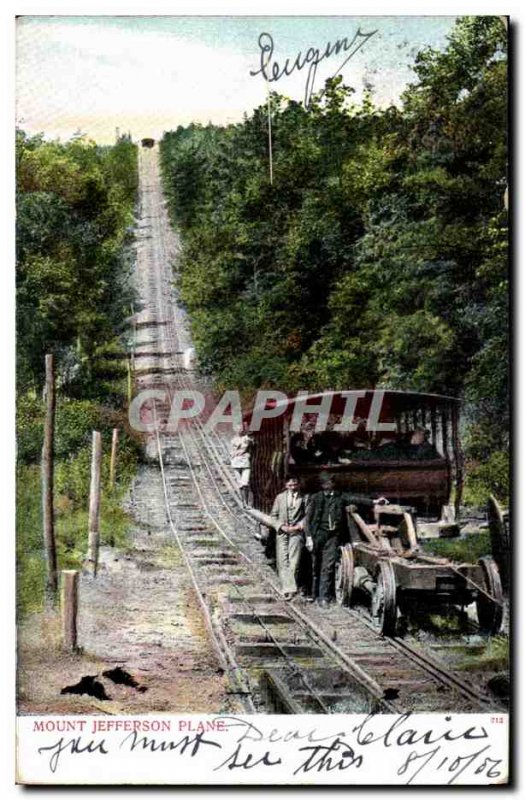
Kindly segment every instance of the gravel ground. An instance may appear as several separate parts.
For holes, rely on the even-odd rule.
[[[78,656],[61,652],[59,621],[54,614],[31,615],[19,630],[19,710],[23,713],[166,713],[234,712],[238,709],[235,698],[228,694],[226,682],[212,652],[189,577],[167,527],[163,511],[159,470],[148,466],[141,469],[133,485],[130,504],[136,524],[131,533],[129,549],[123,553],[104,546],[101,550],[100,568],[95,580],[86,574],[80,577],[79,645],[82,649]],[[94,676],[103,686],[108,699],[104,700],[85,694],[61,694],[62,688],[76,685],[85,676]],[[120,685],[102,674],[118,667],[127,672],[139,686]]]

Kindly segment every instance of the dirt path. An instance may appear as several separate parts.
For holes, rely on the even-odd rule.
[[[192,586],[167,522],[159,469],[155,466],[142,466],[131,488],[128,509],[134,522],[125,553],[102,545],[97,578],[82,574],[80,586],[79,641],[81,652],[77,656],[61,653],[59,623],[56,617],[44,614],[30,616],[19,631],[19,708],[22,713],[64,713],[231,712],[239,710],[235,698],[227,693],[226,681],[211,649]],[[158,329],[146,325],[160,306],[172,300],[171,271],[165,267],[177,257],[178,242],[169,225],[162,194],[156,152],[140,151],[140,216],[138,224],[136,282],[142,306],[137,315],[137,346],[141,351],[158,349]],[[175,307],[178,335],[182,347],[190,346],[184,311]],[[88,693],[61,693],[65,687],[77,686],[83,678]],[[141,371],[155,362],[145,357],[140,360]],[[147,387],[146,378],[138,381],[140,388]],[[147,446],[150,456],[155,442],[150,441]]]

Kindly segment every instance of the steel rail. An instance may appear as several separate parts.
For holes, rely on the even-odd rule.
[[[398,637],[383,637],[385,641],[442,683],[458,691],[466,698],[494,708],[495,702],[491,697],[461,679],[435,659],[421,652]],[[350,608],[344,610],[354,618],[361,622],[373,632],[377,634],[374,623],[362,613]]]

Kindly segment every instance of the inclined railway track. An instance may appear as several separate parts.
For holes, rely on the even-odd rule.
[[[327,612],[286,602],[253,534],[254,521],[243,509],[227,465],[225,444],[215,431],[212,435],[197,420],[176,433],[155,433],[154,444],[162,478],[167,520],[192,580],[219,662],[229,678],[230,691],[236,694],[247,712],[323,713],[497,710],[497,701],[455,675],[442,664],[402,640],[380,637],[366,618],[352,610],[336,607]],[[172,236],[162,198],[155,152],[141,154],[142,213],[151,219],[148,239],[138,265],[147,271],[147,301],[135,328],[147,337],[134,345],[142,389],[152,385],[164,388],[170,401],[175,390],[197,388],[182,366],[181,319],[171,291],[171,261],[175,253],[173,243],[165,241]],[[160,405],[153,412],[163,418],[169,409]]]

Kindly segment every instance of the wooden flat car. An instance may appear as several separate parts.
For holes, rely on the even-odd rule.
[[[365,522],[355,505],[347,508],[350,542],[342,546],[336,574],[336,597],[341,605],[351,605],[355,589],[360,589],[370,595],[372,617],[377,628],[386,636],[395,636],[398,611],[405,612],[416,604],[436,611],[452,605],[464,607],[476,602],[479,625],[482,630],[494,634],[501,629],[503,610],[503,592],[498,568],[492,556],[481,557],[477,564],[452,562],[448,559],[429,556],[420,551],[411,509],[400,505],[376,504],[372,510],[373,523]]]

